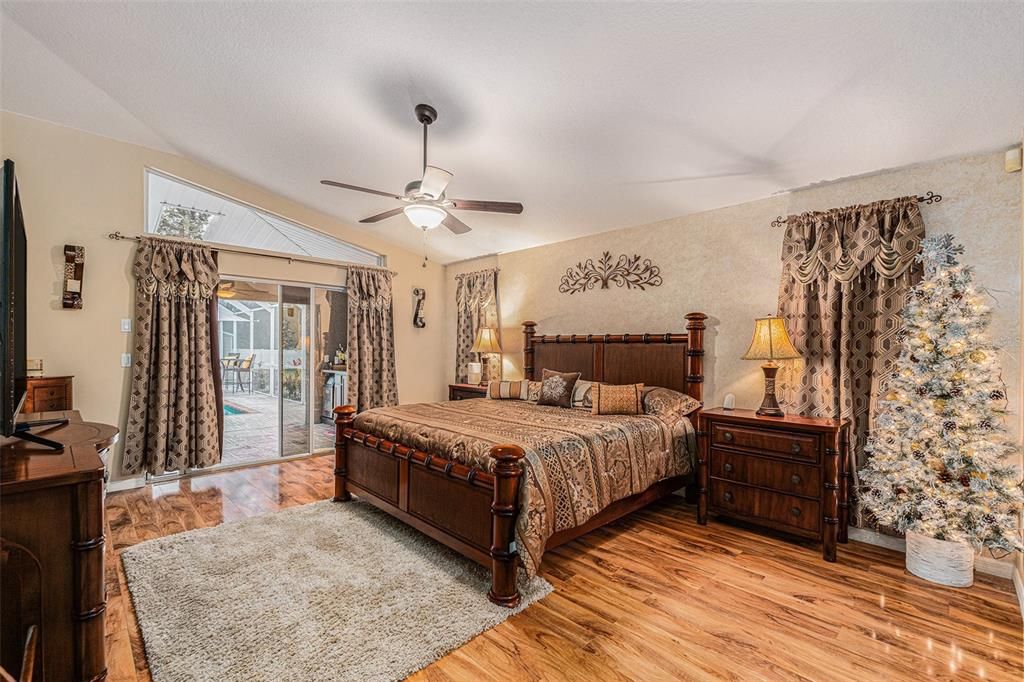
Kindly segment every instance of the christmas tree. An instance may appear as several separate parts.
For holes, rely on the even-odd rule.
[[[924,280],[911,291],[903,313],[903,349],[884,385],[878,408],[878,416],[865,448],[870,460],[861,473],[863,503],[879,523],[902,532],[913,531],[929,537],[998,550],[1024,550],[1017,522],[1024,496],[1018,470],[1007,461],[1019,451],[1007,436],[1002,421],[1007,397],[997,361],[997,349],[989,339],[990,309],[974,284],[972,269],[957,262],[963,250],[949,234],[925,239],[919,259],[924,265]]]

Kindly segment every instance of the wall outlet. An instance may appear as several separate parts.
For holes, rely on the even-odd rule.
[[[121,318],[120,328],[121,332],[126,333],[130,333],[132,328],[132,320],[129,318]]]
[[[131,367],[132,362],[131,353],[121,353],[121,367],[126,368]]]
[[[32,372],[43,372],[43,358],[26,358],[26,370]]]

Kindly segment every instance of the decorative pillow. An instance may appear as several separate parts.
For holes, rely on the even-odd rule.
[[[659,387],[649,387],[644,389],[642,399],[643,411],[647,414],[659,416],[670,419],[688,415],[700,408],[702,404],[691,396],[670,389]]]
[[[597,415],[636,415],[642,413],[642,396],[644,385],[640,384],[619,385],[595,384],[592,389],[592,414]]]
[[[592,409],[592,389],[594,382],[582,380],[577,381],[574,387],[572,397],[572,402],[571,406],[574,408],[581,408]]]
[[[486,394],[486,398],[500,400],[529,400],[529,386],[530,382],[525,381],[493,381],[489,382]]]
[[[528,395],[527,400],[535,403],[539,401],[542,383],[539,381],[532,381],[528,381]]]
[[[562,407],[571,407],[574,387],[580,376],[580,372],[564,373],[543,369],[542,378],[538,404]]]

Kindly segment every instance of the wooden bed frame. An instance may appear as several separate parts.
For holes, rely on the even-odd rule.
[[[339,406],[334,409],[337,434],[334,501],[349,501],[353,493],[463,555],[491,569],[493,581],[487,597],[496,604],[512,608],[521,601],[517,586],[518,553],[513,535],[519,510],[519,491],[524,451],[514,444],[493,446],[489,454],[496,461],[492,473],[353,429],[355,407]],[[524,376],[536,380],[542,368],[581,372],[581,379],[619,384],[640,383],[672,388],[702,401],[705,313],[687,313],[687,334],[601,334],[537,336],[535,321],[524,322]],[[558,532],[546,542],[546,550],[558,546],[676,491],[694,479],[693,474],[665,479],[641,492],[613,503],[580,527]]]

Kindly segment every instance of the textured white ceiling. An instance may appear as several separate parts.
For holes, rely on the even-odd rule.
[[[1019,142],[1024,104],[1024,4],[1007,3],[767,3],[607,4],[463,3],[64,3],[4,2],[2,107],[9,110],[185,154],[351,222],[393,206],[394,201],[320,186],[322,177],[397,192],[418,175],[420,132],[411,109],[420,100],[437,106],[441,118],[431,129],[431,161],[456,173],[448,194],[460,198],[522,201],[527,209],[519,216],[459,213],[475,230],[459,238],[439,229],[430,235],[431,256],[443,262],[526,247],[746,201],[814,182],[970,152],[1000,148]],[[422,244],[417,230],[399,217],[368,228],[415,250]]]

